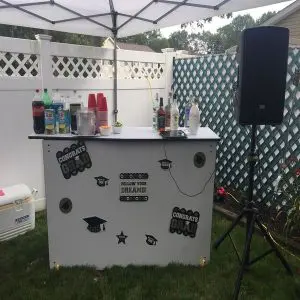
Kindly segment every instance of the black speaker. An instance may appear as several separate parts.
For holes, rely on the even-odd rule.
[[[237,121],[242,125],[261,125],[266,124],[272,125],[281,124],[283,117],[287,70],[289,35],[289,29],[280,27],[258,27],[246,29],[242,33],[240,43],[237,53],[237,58],[239,66],[237,88],[235,96],[235,113]]]

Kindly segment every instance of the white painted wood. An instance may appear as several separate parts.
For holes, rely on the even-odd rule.
[[[71,145],[74,141],[43,141],[43,149],[46,187],[48,232],[49,242],[49,263],[51,268],[57,264],[65,266],[84,265],[93,265],[100,269],[114,265],[166,265],[171,262],[198,265],[201,257],[206,257],[207,262],[210,258],[210,251],[213,193],[213,174],[215,166],[216,141],[162,142],[137,141],[125,142],[116,141],[102,142],[86,141],[86,145],[92,161],[92,167],[67,180],[63,176],[56,158],[56,153]],[[145,202],[129,203],[119,201],[120,191],[120,174],[125,172],[140,173],[148,173],[148,192],[149,200]],[[197,211],[201,214],[195,238],[168,232],[174,206],[188,210]],[[159,160],[165,158],[165,150],[169,159],[173,161],[172,168],[172,173],[181,189],[188,194],[195,194],[201,191],[208,181],[203,193],[193,198],[186,197],[180,194],[168,171],[161,169]],[[88,231],[84,218],[98,216],[107,221],[105,231],[94,233]],[[65,197],[71,198],[73,206],[71,212],[67,214],[62,213],[59,208],[59,201]],[[199,151],[206,154],[206,163],[203,168],[195,168],[193,161],[194,154]],[[104,176],[109,179],[108,185],[100,188],[96,183],[95,176]],[[156,246],[151,246],[146,243],[146,234],[152,235],[158,240]],[[128,236],[125,244],[119,244],[116,236],[122,232]]]
[[[171,91],[173,79],[173,72],[167,72],[165,78],[165,94],[164,98],[167,100],[169,91]],[[169,70],[173,68],[173,60],[176,55],[176,52],[173,51],[173,52],[166,51],[165,53],[166,57],[166,69]]]
[[[13,91],[17,92],[18,91],[33,91],[33,90],[41,88],[42,84],[42,80],[38,77],[39,78],[33,77],[34,78],[18,77],[14,78],[8,77],[1,77],[0,75],[0,94],[2,90],[3,91]]]
[[[113,49],[104,48],[100,47],[84,46],[80,45],[73,45],[70,48],[70,44],[51,42],[51,55],[75,57],[93,58],[98,59],[100,58],[104,60],[113,60]],[[142,56],[140,51],[133,51],[117,49],[117,53],[118,59],[120,61],[133,61],[148,62],[165,63],[165,56],[163,53],[147,52],[142,52]]]
[[[0,51],[7,52],[22,53],[39,54],[39,47],[38,42],[34,40],[20,39],[11,38],[7,37],[2,37],[1,35],[0,40]]]
[[[66,90],[113,90],[113,79],[92,79],[88,80],[80,79],[75,79],[53,78],[52,81],[53,89]],[[118,79],[118,90],[145,90],[145,96],[148,96],[147,91],[150,89],[148,81],[144,79],[138,80],[134,80]],[[165,83],[163,79],[161,80],[150,80],[151,89],[159,89],[164,90],[164,85]]]

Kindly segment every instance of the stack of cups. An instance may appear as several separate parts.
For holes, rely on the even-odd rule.
[[[91,111],[92,110],[96,111],[96,99],[95,94],[89,94],[88,97],[88,107]]]
[[[99,127],[102,126],[108,126],[108,113],[107,102],[106,97],[104,97],[103,93],[98,93],[97,96],[96,115],[96,127],[97,131],[99,131]]]
[[[99,133],[99,127],[102,126],[108,126],[108,113],[107,102],[106,98],[103,93],[97,93],[97,97],[93,94],[89,94],[88,97],[88,110],[94,114],[95,118],[95,133]]]

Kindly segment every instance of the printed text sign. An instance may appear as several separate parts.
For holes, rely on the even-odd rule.
[[[189,236],[193,239],[196,235],[197,229],[200,216],[199,212],[190,210],[187,210],[183,208],[174,207],[176,208],[173,208],[169,231],[172,233],[182,234],[185,236]]]
[[[92,164],[89,154],[85,145],[83,142],[78,142],[77,144],[73,144],[69,147],[65,147],[63,151],[58,151],[56,154],[57,161],[59,162],[64,178],[67,179],[71,178],[72,175],[75,176],[79,173],[77,171],[82,172],[87,168],[91,168]]]
[[[121,173],[120,176],[120,201],[147,201],[148,199],[148,177],[149,179],[148,173]]]

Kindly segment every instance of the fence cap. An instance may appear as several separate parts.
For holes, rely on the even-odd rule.
[[[46,40],[51,41],[52,37],[52,36],[45,34],[38,34],[34,36],[36,37],[35,38],[38,40]]]
[[[164,53],[171,52],[175,52],[174,48],[165,48],[160,50]]]

